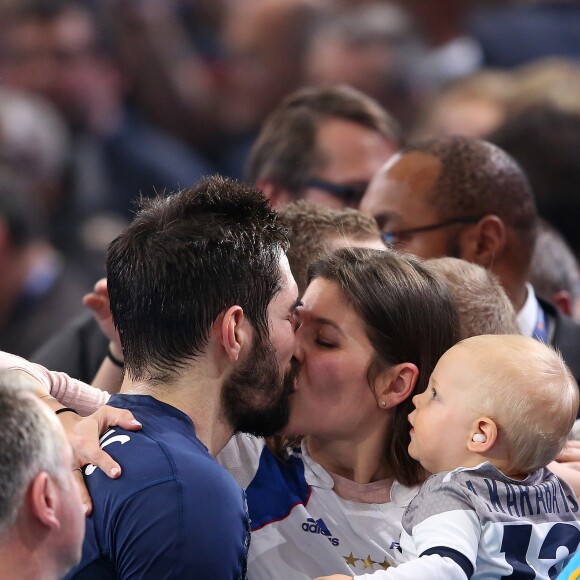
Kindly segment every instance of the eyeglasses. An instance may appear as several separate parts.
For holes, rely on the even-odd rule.
[[[380,233],[385,244],[390,245],[394,244],[402,238],[408,237],[414,234],[422,232],[431,231],[444,228],[450,226],[460,224],[475,224],[484,216],[480,215],[478,216],[467,216],[454,218],[433,224],[431,224],[414,228],[403,229],[394,231],[388,231]]]
[[[314,187],[328,192],[342,199],[346,203],[358,202],[362,197],[368,186],[368,183],[352,184],[340,184],[313,177],[307,179],[304,183],[304,187]]]

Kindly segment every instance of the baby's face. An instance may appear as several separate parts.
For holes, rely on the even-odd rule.
[[[425,469],[432,473],[451,470],[464,465],[470,455],[467,446],[474,433],[473,428],[476,420],[480,415],[476,409],[479,398],[477,394],[478,374],[478,366],[466,346],[459,345],[453,348],[443,355],[433,372],[428,386],[425,392],[412,398],[416,409],[409,415],[411,442],[408,448],[410,455],[421,463]]]

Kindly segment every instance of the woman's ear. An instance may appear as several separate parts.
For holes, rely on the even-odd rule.
[[[384,409],[389,409],[395,407],[410,396],[414,389],[419,375],[419,371],[416,365],[412,363],[401,363],[388,368],[379,375],[375,384],[375,394],[380,407]]]
[[[236,362],[239,358],[240,354],[245,343],[248,338],[244,322],[244,315],[243,310],[240,306],[234,305],[229,308],[224,314],[220,322],[221,338],[221,343],[227,356],[231,362]]]
[[[470,452],[477,453],[486,453],[491,449],[497,440],[498,434],[497,423],[488,417],[480,417],[474,421],[468,438],[467,447]]]

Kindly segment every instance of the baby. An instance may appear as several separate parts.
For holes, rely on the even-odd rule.
[[[416,409],[409,415],[411,441],[408,452],[433,474],[425,483],[405,511],[400,544],[403,562],[398,567],[356,577],[372,579],[488,579],[507,577],[526,579],[555,578],[580,544],[579,506],[574,493],[545,466],[556,457],[564,445],[578,411],[578,387],[560,356],[550,348],[530,337],[484,335],[466,339],[447,351],[437,364],[426,391],[412,399]],[[351,578],[341,574],[325,577],[334,580]]]

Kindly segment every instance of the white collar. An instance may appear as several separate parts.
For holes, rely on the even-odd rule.
[[[527,297],[523,307],[517,314],[517,321],[519,329],[522,335],[531,337],[534,333],[538,318],[538,312],[539,306],[533,287],[528,283],[526,283]]]

